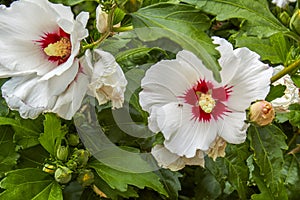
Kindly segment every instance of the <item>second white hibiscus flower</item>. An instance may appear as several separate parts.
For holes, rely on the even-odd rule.
[[[212,143],[219,137],[229,143],[238,144],[244,142],[246,138],[246,110],[253,101],[265,98],[269,91],[270,78],[273,70],[267,65],[259,61],[259,55],[246,48],[239,48],[234,50],[231,44],[225,40],[214,36],[214,43],[221,45],[217,48],[221,55],[219,62],[222,68],[220,73],[222,80],[221,84],[215,81],[212,74],[193,53],[184,50],[178,53],[175,60],[165,60],[156,64],[149,69],[142,81],[141,85],[143,90],[140,94],[140,103],[143,109],[149,113],[149,128],[154,132],[162,132],[165,138],[164,145],[169,152],[183,158],[194,158],[198,150],[208,152]]]

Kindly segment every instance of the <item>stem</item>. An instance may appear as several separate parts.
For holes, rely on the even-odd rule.
[[[300,39],[299,35],[296,34],[296,33],[289,31],[288,32],[284,32],[283,34],[288,37],[294,40],[298,43],[300,42]]]
[[[119,28],[113,27],[113,31],[116,32],[123,32],[133,30],[133,26],[128,26],[124,27],[117,27]]]
[[[288,146],[290,147],[295,141],[300,133],[300,130],[297,130],[296,134],[295,132],[291,140],[289,141]]]
[[[290,73],[299,67],[300,62],[300,58],[299,60],[297,60],[293,63],[279,72],[280,73],[275,74],[272,78],[271,76],[271,83],[275,82],[276,81],[285,75]]]
[[[97,40],[92,43],[86,45],[82,47],[83,51],[83,52],[87,49],[93,48],[93,47],[98,45],[106,39],[112,32],[113,28],[113,24],[114,12],[116,8],[116,4],[113,4],[111,10],[109,12],[107,22],[108,26],[108,30]]]

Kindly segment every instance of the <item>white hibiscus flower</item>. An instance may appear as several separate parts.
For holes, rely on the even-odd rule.
[[[88,36],[88,32],[85,28],[88,18],[88,13],[84,12],[80,13],[75,19],[70,7],[51,3],[46,0],[20,0],[12,3],[10,7],[3,7],[0,11],[0,48],[6,51],[0,51],[0,78],[13,77],[2,86],[2,93],[9,107],[14,110],[18,110],[23,118],[36,118],[41,112],[48,111],[57,113],[62,117],[70,120],[78,108],[87,89],[88,79],[86,74],[88,69],[82,64],[85,63],[76,58],[80,48],[80,41]]]
[[[88,56],[92,62],[89,64],[92,69],[93,67],[93,73],[91,78],[91,82],[89,85],[89,90],[88,94],[95,97],[100,105],[110,101],[112,102],[112,108],[121,108],[123,105],[125,88],[126,90],[127,81],[123,72],[121,68],[114,58],[110,53],[103,51],[99,49],[95,49],[92,54],[88,52]]]
[[[265,64],[259,61],[259,55],[246,48],[239,48],[234,50],[231,44],[225,40],[214,36],[214,43],[219,44],[217,48],[220,52],[221,56],[219,62],[222,68],[220,73],[222,80],[221,84],[215,81],[212,74],[194,54],[188,51],[184,50],[178,53],[175,60],[164,60],[152,66],[146,73],[141,83],[142,90],[140,93],[140,103],[143,109],[149,112],[149,128],[154,132],[162,132],[165,138],[164,145],[169,151],[179,156],[184,156],[187,158],[193,158],[198,150],[207,151],[212,143],[218,136],[222,138],[227,142],[237,144],[244,142],[246,137],[246,127],[244,121],[246,117],[245,109],[249,107],[252,101],[265,98],[269,91],[270,78],[272,75],[272,68]]]
[[[296,0],[272,0],[272,3],[276,4],[278,7],[283,8],[288,4],[291,2],[296,2]]]

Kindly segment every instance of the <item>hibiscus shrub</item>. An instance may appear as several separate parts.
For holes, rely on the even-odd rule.
[[[300,75],[299,69],[300,63],[300,1],[292,0],[134,0],[18,0],[14,1],[2,0],[0,8],[0,83],[1,87],[0,114],[0,199],[18,200],[41,199],[57,200],[62,199],[178,199],[182,200],[223,199],[270,199],[274,200],[299,199],[300,183],[300,103],[299,99]]]

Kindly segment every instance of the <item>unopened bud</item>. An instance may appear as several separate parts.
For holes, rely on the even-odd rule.
[[[288,13],[285,11],[281,13],[280,12],[279,18],[282,23],[287,26],[288,26],[290,21],[290,17]]]
[[[96,9],[96,26],[97,30],[101,33],[105,33],[108,29],[108,14],[106,12],[102,11],[100,4]]]
[[[56,155],[59,160],[66,161],[68,157],[69,153],[69,148],[66,146],[59,146],[57,150],[57,155]]]
[[[89,151],[82,149],[76,149],[73,154],[72,156],[74,161],[77,162],[78,167],[84,167],[87,163],[90,156],[90,155]]]
[[[45,164],[43,168],[43,171],[49,173],[50,174],[54,174],[56,169],[57,168],[53,165],[49,164]]]
[[[273,120],[275,116],[275,112],[272,106],[272,104],[266,101],[257,101],[250,106],[250,121],[260,126],[264,126],[270,124]]]
[[[300,11],[298,8],[294,13],[290,21],[290,24],[289,25],[291,30],[295,31],[298,34],[300,34]]]
[[[70,182],[70,181],[72,177],[72,172],[69,168],[65,167],[58,167],[60,168],[56,169],[55,173],[54,177],[55,175],[55,180],[60,183],[65,184],[69,182]]]
[[[116,2],[118,5],[118,7],[125,11],[127,13],[131,13],[136,11],[142,6],[143,0],[117,0]]]
[[[91,185],[94,181],[94,175],[92,171],[90,170],[82,170],[84,171],[80,172],[77,178],[77,181],[84,187]]]
[[[73,160],[68,160],[68,163],[67,161],[66,165],[69,169],[74,170],[77,168],[77,162],[76,162]]]
[[[72,146],[77,146],[80,142],[79,136],[76,134],[68,134],[67,137],[68,144]]]

